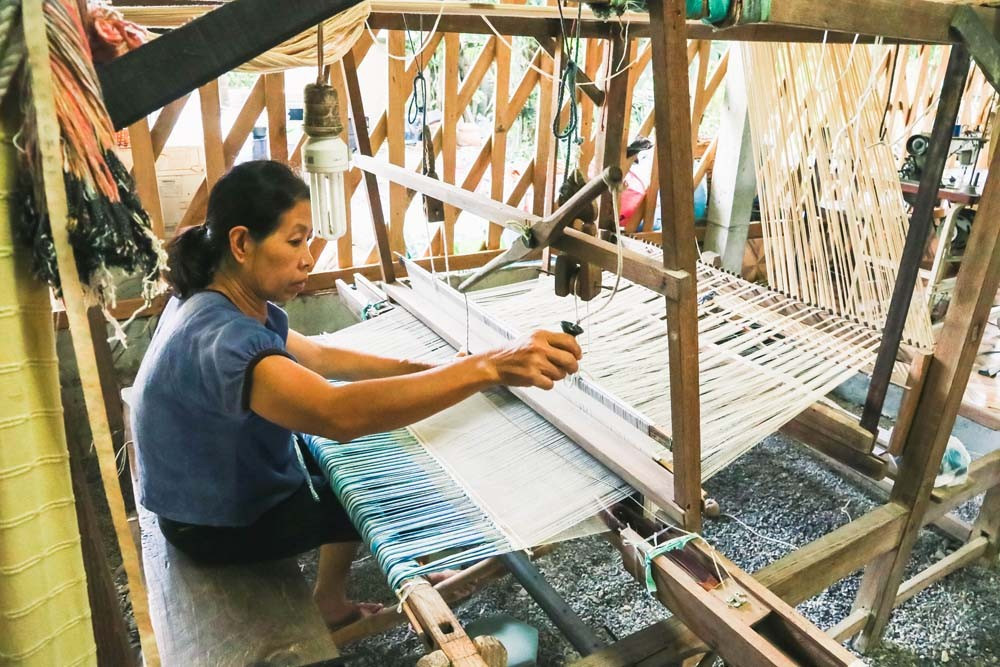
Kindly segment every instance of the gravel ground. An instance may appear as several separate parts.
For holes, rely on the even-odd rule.
[[[797,443],[779,435],[769,438],[705,484],[706,490],[721,503],[724,516],[705,525],[705,537],[742,568],[754,572],[791,550],[825,534],[876,506],[876,500],[826,468]],[[887,666],[1000,664],[1000,576],[997,571],[973,565],[951,576],[905,603],[895,611],[881,647],[866,657],[870,664]],[[566,543],[537,561],[539,568],[584,620],[608,641],[625,636],[670,614],[624,572],[618,552],[598,536]],[[519,585],[509,577],[489,585],[455,609],[463,624],[483,616],[505,613],[539,628],[539,666],[562,665],[578,656]],[[423,654],[415,635],[404,627],[347,647],[344,653],[356,667],[411,665]],[[854,575],[800,605],[798,609],[821,628],[828,628],[849,613],[860,578]],[[391,596],[374,561],[369,558],[355,565],[351,594],[358,599],[389,601]],[[915,548],[910,575],[961,545],[933,531],[924,530]],[[304,556],[301,563],[308,576],[315,576],[315,556]],[[979,498],[959,509],[963,518],[974,518]]]

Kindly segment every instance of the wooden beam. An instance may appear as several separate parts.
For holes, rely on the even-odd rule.
[[[304,31],[333,15],[358,4],[358,0],[299,0],[292,6],[265,0],[233,0],[107,63],[96,66],[107,109],[116,130],[126,126]],[[238,38],[234,38],[234,26],[239,26]]]
[[[285,91],[285,76],[283,72],[263,74],[264,95],[267,112],[268,132],[270,159],[287,164],[289,160],[287,129],[287,117]]]
[[[496,558],[491,558],[472,565],[440,583],[434,586],[444,601],[450,604],[469,596],[465,591],[471,587],[478,590],[481,585],[505,576],[507,571],[504,565]],[[393,606],[332,632],[331,636],[337,647],[343,647],[349,644],[386,631],[405,622],[407,617]],[[532,550],[532,557],[536,558],[542,553],[547,553],[553,549],[551,545]]]
[[[605,101],[606,93],[594,83],[593,79],[582,69],[582,63],[576,63],[579,67],[576,74],[579,91],[586,95],[592,102],[598,106],[603,106]],[[538,42],[539,44],[551,58],[555,59],[557,52],[557,39],[543,39]]]
[[[199,90],[203,136],[203,146],[205,158],[207,191],[210,192],[218,180],[226,171],[221,125],[221,111],[218,80],[213,80],[203,85]]]
[[[667,269],[657,260],[623,247],[622,276],[626,279],[646,287],[664,296],[669,300],[677,299],[686,285],[693,282],[691,276],[684,272]],[[616,272],[619,251],[616,245],[568,227],[552,244],[552,248],[574,257],[599,266],[608,271]]]
[[[337,264],[339,268],[349,268],[354,264],[353,251],[353,217],[351,204],[356,187],[357,181],[352,182],[350,178],[345,178],[345,190],[346,206],[345,210],[346,230],[344,234],[336,240],[337,250]],[[330,83],[338,95],[339,106],[339,117],[341,125],[344,129],[343,137],[347,139],[347,129],[349,125],[349,95],[345,81],[343,59],[330,67]],[[318,262],[319,254],[314,252],[311,244],[310,249],[314,257]],[[313,245],[323,239],[314,236]],[[325,243],[319,248],[320,252],[325,247]]]
[[[495,44],[494,116],[494,124],[490,158],[490,174],[491,198],[496,201],[504,201],[507,169],[507,132],[509,127],[504,121],[510,98],[509,86],[510,82],[511,50],[507,44],[498,40]],[[486,248],[490,249],[499,248],[503,228],[496,225],[488,225]]]
[[[366,192],[379,258],[379,264],[382,280],[387,283],[395,282],[395,273],[392,263],[390,246],[378,183],[374,175],[366,172],[365,177]],[[352,52],[347,52],[343,59],[343,69],[351,110],[351,116],[359,149],[354,160],[359,156],[371,156],[373,152],[366,120],[357,69],[357,63]]]
[[[693,206],[691,129],[685,13],[685,4],[680,0],[650,0],[648,4],[652,50],[655,121],[662,227],[663,264],[665,268],[686,273],[693,278],[682,287],[677,299],[666,299],[670,379],[671,427],[676,488],[676,503],[686,511],[685,529],[698,532],[701,522],[701,450],[698,354],[698,323],[696,286],[693,279],[696,275]]]
[[[426,580],[420,578],[407,580],[408,595],[402,603],[403,609],[417,633],[430,648],[442,650],[448,661],[446,664],[456,667],[491,667],[479,653],[477,647],[466,633],[452,611],[437,592]]]
[[[150,218],[151,226],[154,235],[159,239],[163,239],[165,235],[163,218],[156,171],[155,167],[156,153],[153,144],[147,118],[142,118],[129,127],[129,133],[133,162],[133,175],[138,196]]]
[[[80,533],[80,543],[85,571],[92,626],[97,650],[97,662],[101,665],[120,665],[124,667],[133,667],[136,663],[135,652],[130,643],[106,551],[102,529],[88,483],[86,460],[89,447],[81,447],[81,442],[67,436],[75,426],[66,423],[67,443],[69,451],[69,466],[77,519]],[[64,411],[64,423],[69,417],[69,411]]]
[[[190,92],[171,102],[162,108],[155,121],[151,133],[153,152],[155,159],[159,157],[185,106],[190,97]]]
[[[387,40],[388,60],[388,106],[386,110],[387,126],[388,159],[391,164],[405,167],[405,124],[406,104],[413,83],[405,77],[405,64],[400,60],[405,54],[405,37],[403,32],[390,30]],[[405,252],[404,225],[409,202],[405,188],[397,183],[389,183],[389,224],[388,231],[389,247],[392,252]]]
[[[529,226],[540,221],[541,217],[467,191],[455,185],[429,178],[403,167],[364,155],[356,155],[355,164],[367,173],[387,179],[393,184],[403,189],[407,188],[433,197],[446,203],[477,215],[497,224],[504,225],[508,223]]]
[[[893,605],[898,606],[949,574],[978,560],[987,550],[989,541],[986,537],[977,537],[950,554],[941,559],[906,581],[900,586]]]
[[[775,11],[761,19],[759,8],[766,2],[742,2],[742,16],[739,24],[718,27],[699,21],[687,21],[689,38],[722,41],[772,41],[852,43],[859,32],[858,43],[872,43],[874,33],[856,29],[862,22],[871,29],[887,31],[886,41],[952,43],[957,38],[948,31],[951,10],[923,0],[908,0],[905,5],[931,5],[918,12],[922,25],[910,26],[910,18],[898,18],[905,10],[895,10],[895,0],[878,0],[879,10],[870,10],[863,0],[852,0],[849,9],[829,8],[810,14],[808,0],[796,0],[794,8],[781,12],[782,21],[777,20]],[[373,28],[403,29],[416,24],[420,16],[441,16],[438,30],[474,34],[493,34],[494,29],[501,34],[532,37],[540,40],[560,35],[560,18],[554,7],[503,3],[486,5],[476,2],[453,2],[442,12],[439,3],[390,0],[374,1],[369,21]],[[612,22],[596,18],[589,7],[583,10],[581,37],[611,39],[626,31],[633,38],[646,38],[650,35],[649,19],[646,13],[627,12]],[[892,7],[896,21],[878,26],[885,7]],[[990,26],[996,13],[993,9],[976,8]],[[858,17],[868,11],[874,11],[870,16]],[[748,4],[757,12],[746,12]],[[492,26],[485,24],[484,16]]]
[[[556,93],[561,56],[561,43],[555,47],[559,58],[542,58],[540,69],[552,78],[542,77],[539,81],[539,91],[536,109],[536,142],[534,164],[534,179],[532,185],[533,200],[532,211],[535,215],[542,216],[549,214],[555,205],[554,198],[554,187],[556,164],[555,158],[558,147],[552,132],[552,123],[559,111],[556,107],[558,101]]]
[[[856,484],[864,490],[882,500],[888,499],[893,483],[891,479],[887,477],[877,480],[817,450],[817,454],[824,463],[847,480]],[[925,525],[932,524],[944,534],[958,541],[963,542],[967,541],[972,533],[972,525],[952,514],[946,513],[937,514],[932,515],[925,515]]]
[[[512,206],[491,200],[453,185],[435,180],[374,158],[359,155],[354,157],[356,165],[368,173],[387,178],[392,182],[434,197],[499,225],[530,226],[539,223],[542,219]],[[672,299],[679,293],[681,285],[690,280],[688,274],[666,269],[655,260],[624,248],[623,277],[646,286]],[[616,245],[578,233],[568,227],[553,243],[552,247],[613,271],[617,267],[618,250]]]
[[[816,30],[827,30],[844,34],[879,35],[892,39],[931,43],[955,43],[957,38],[949,29],[953,17],[961,5],[957,3],[942,3],[923,0],[843,0],[839,2],[817,5],[807,0],[785,0],[773,3],[766,0],[744,0],[741,4],[741,11],[736,20],[737,24],[762,23],[785,26],[795,26]],[[989,25],[996,26],[997,11],[993,8],[978,7],[973,10]]]
[[[960,45],[951,48],[931,136],[931,142],[909,224],[878,351],[860,424],[873,433],[877,432],[878,424],[908,316],[922,256],[926,247],[928,235],[933,226],[933,211],[938,199],[937,195],[945,165],[950,154],[951,139],[970,65],[968,51]]]
[[[886,460],[872,454],[875,438],[869,431],[860,427],[856,418],[845,411],[817,402],[781,428],[781,432],[875,480],[883,479],[886,473]]]
[[[442,134],[441,148],[442,160],[442,170],[440,176],[444,182],[455,184],[457,167],[457,126],[464,110],[458,97],[459,65],[461,46],[458,33],[447,33],[444,38],[445,46],[443,77],[443,121],[440,127]],[[444,255],[451,255],[454,251],[454,230],[460,211],[452,206],[445,206],[444,235]],[[480,59],[487,53],[490,45],[488,42]]]
[[[222,144],[222,157],[224,165],[223,172],[231,168],[239,151],[252,131],[253,126],[265,105],[263,79],[260,76],[249,94]],[[178,226],[178,230],[196,224],[200,224],[205,219],[209,189],[207,182],[208,171],[206,168],[206,180],[200,184],[193,197]],[[206,153],[210,150],[206,144]]]
[[[347,279],[356,274],[362,275],[366,278],[374,280],[380,278],[380,264],[369,264],[330,271],[310,274],[302,294],[308,294],[326,291],[334,289],[337,279]],[[449,265],[453,271],[467,270],[480,267],[498,255],[502,251],[496,250],[449,256]],[[432,261],[437,268],[444,267],[444,256],[439,256],[409,260],[425,270],[430,270]],[[395,277],[403,277],[407,275],[404,264],[394,265],[393,272]]]
[[[985,563],[989,566],[994,565],[1000,552],[1000,486],[995,486],[988,491],[983,501],[974,529],[981,534],[988,542],[983,554]]]
[[[891,548],[900,533],[906,513],[903,507],[884,505],[754,573],[754,578],[790,605],[796,605],[826,588],[832,583],[864,565],[865,559]],[[678,618],[655,623],[580,661],[573,663],[574,667],[623,667],[635,665],[647,666],[680,664],[683,659],[703,654],[710,648]]]
[[[879,507],[787,555],[756,572],[754,577],[790,604],[798,604],[866,565],[876,557],[893,549],[897,544],[906,520],[906,509],[891,503]]]
[[[627,58],[633,51],[634,41],[619,37],[609,41],[606,74],[606,78],[612,77],[607,83],[606,99],[601,111],[596,152],[603,168],[614,166],[622,169],[625,155],[626,128],[627,118],[632,113],[627,100],[630,96],[630,76],[614,76],[617,72],[611,70],[620,63],[628,62]],[[613,231],[618,231],[618,221],[614,219],[614,207],[612,198],[620,198],[619,192],[608,192],[601,196],[598,220],[601,228]]]
[[[929,365],[932,358],[932,354],[920,352],[911,362],[908,377],[888,447],[888,453],[894,456],[904,455],[903,449],[908,436],[923,387]]]

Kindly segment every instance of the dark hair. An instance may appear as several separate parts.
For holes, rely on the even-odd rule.
[[[276,161],[260,160],[241,163],[233,168],[216,183],[209,196],[206,222],[202,225],[187,229],[168,244],[168,270],[166,279],[176,293],[183,298],[208,285],[229,250],[229,232],[235,226],[246,226],[252,239],[259,241],[270,235],[278,227],[281,216],[299,202],[309,199],[309,187],[286,165]]]

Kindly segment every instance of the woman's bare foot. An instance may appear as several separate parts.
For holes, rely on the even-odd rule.
[[[374,615],[383,610],[383,605],[379,603],[345,601],[332,604],[324,605],[317,601],[322,616],[329,629],[335,630],[366,617]]]

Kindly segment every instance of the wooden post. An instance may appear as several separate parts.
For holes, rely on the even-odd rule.
[[[87,450],[72,438],[66,438],[69,449],[69,462],[76,512],[81,538],[81,547],[87,578],[87,589],[99,665],[120,665],[130,667],[136,664],[134,652],[130,645],[109,563],[105,551],[101,528],[88,486],[85,463]],[[67,435],[71,428],[67,425]],[[64,412],[64,420],[68,415]]]
[[[554,98],[554,89],[557,84],[556,80],[542,76],[539,81],[539,91],[537,109],[536,150],[534,162],[533,195],[532,212],[541,217],[551,212],[554,203],[551,198],[546,197],[547,189],[554,178],[555,158],[555,144],[552,129]],[[558,60],[562,45],[558,45],[555,58],[542,57],[538,68],[550,76],[557,76],[559,64]]]
[[[284,72],[264,74],[264,90],[267,115],[270,159],[287,164],[289,159],[287,132],[287,118],[285,94],[285,77]]]
[[[974,526],[974,533],[979,532],[989,540],[988,545],[983,557],[984,563],[988,566],[995,566],[1000,555],[1000,486],[995,486],[986,493],[978,516]]]
[[[595,141],[593,129],[593,120],[595,104],[589,96],[583,95],[580,102],[580,132],[583,142],[580,147],[579,160],[579,167],[585,175],[589,175],[589,170],[595,151]],[[583,67],[585,72],[591,80],[596,80],[602,63],[604,50],[602,41],[591,37],[587,42]],[[605,102],[607,98],[605,94]]]
[[[954,45],[951,50],[931,138],[931,144],[910,222],[878,353],[872,374],[872,378],[860,424],[875,434],[909,311],[915,283],[918,276],[920,261],[925,248],[945,164],[950,153],[951,138],[970,64],[968,52],[963,45]]]
[[[382,279],[386,283],[395,283],[395,276],[383,209],[376,177],[366,171],[363,175],[376,242]],[[343,57],[343,70],[351,108],[351,114],[360,155],[372,156],[372,147],[362,99],[356,64],[353,53],[349,50]]]
[[[107,339],[107,322],[101,310],[96,306],[88,309],[87,314],[90,333],[93,340],[93,349],[96,361],[105,412],[107,416],[114,452],[125,457],[126,431],[125,418],[122,408],[119,383],[115,372],[112,351]],[[123,501],[127,513],[133,513],[136,508],[131,476],[126,465],[118,476]]]
[[[144,208],[149,215],[153,232],[157,238],[163,239],[165,235],[163,218],[155,165],[158,152],[154,146],[147,118],[143,118],[129,127],[129,133],[133,163],[133,176],[135,181],[137,193]]]
[[[932,358],[931,353],[918,353],[910,366],[906,385],[888,447],[888,452],[896,457],[902,455],[904,446],[907,440],[923,387],[928,367]]]
[[[111,436],[102,398],[98,368],[88,320],[86,303],[68,230],[68,205],[65,191],[60,130],[56,116],[49,50],[41,0],[24,2],[23,15],[28,54],[28,70],[31,80],[45,193],[53,240],[72,341],[104,487],[129,586],[134,616],[139,632],[146,664],[155,667],[159,665],[159,655],[150,622],[145,588],[139,567],[139,558],[129,530],[119,485]]]
[[[346,205],[346,232],[337,241],[337,262],[339,268],[347,268],[354,265],[353,256],[352,212],[351,201],[354,190],[349,171],[344,179]],[[330,81],[338,96],[339,102],[339,116],[341,124],[344,129],[343,136],[344,141],[348,144],[348,129],[349,116],[348,111],[349,97],[345,81],[343,61],[337,63],[330,68]],[[314,254],[314,259],[318,260],[318,254]]]
[[[405,167],[405,136],[406,105],[411,89],[411,82],[406,79],[405,62],[401,59],[405,54],[405,37],[403,32],[394,30],[388,32],[387,46],[388,54],[388,105],[386,110],[388,153],[389,163]],[[389,183],[389,246],[393,252],[405,252],[404,227],[408,201],[406,189],[398,184]]]
[[[994,298],[1000,283],[1000,225],[995,223],[1000,213],[1000,179],[994,175],[1000,172],[1000,159],[994,159],[990,166],[991,176],[987,181],[953,293],[952,301],[930,363],[905,447],[905,452],[890,500],[907,508],[909,512],[906,525],[897,548],[878,558],[866,568],[855,607],[871,609],[871,615],[860,637],[860,646],[865,650],[876,645],[887,623],[904,570],[929,505],[933,482],[956,419]]]
[[[630,113],[626,100],[630,95],[629,89],[630,77],[625,73],[613,78],[608,82],[602,115],[601,126],[598,131],[597,153],[604,168],[612,166],[622,167],[624,158],[624,136],[626,120]],[[631,41],[627,41],[621,37],[615,37],[608,41],[608,61],[605,77],[609,77],[615,74],[615,67],[627,65],[626,56],[631,53]],[[599,228],[616,231],[618,226],[618,221],[614,219],[612,197],[619,197],[618,192],[607,192],[600,198],[599,219]]]
[[[461,47],[458,33],[447,33],[444,39],[445,43],[443,87],[442,159],[442,170],[441,177],[444,182],[456,184],[457,140],[457,125],[464,109],[459,108],[460,101],[458,97],[459,63]],[[444,235],[444,255],[448,256],[454,253],[454,228],[460,211],[453,206],[445,206]]]
[[[191,94],[187,94],[163,107],[158,115],[151,131],[151,136],[154,159],[159,157]]]
[[[219,83],[217,79],[200,87],[199,91],[206,168],[207,191],[210,192],[219,178],[223,175],[226,169],[221,128],[221,110],[219,94]]]
[[[497,40],[495,44],[494,125],[494,130],[491,151],[490,176],[491,180],[491,198],[497,201],[504,201],[507,166],[507,132],[509,127],[506,121],[507,111],[510,100],[509,84],[510,75],[511,50],[504,41]],[[502,231],[500,225],[488,225],[487,249],[499,248]]]
[[[712,185],[707,214],[708,218],[704,249],[718,253],[722,260],[722,268],[737,274],[741,271],[749,227],[753,200],[756,190],[755,168],[752,146],[742,59],[738,47],[730,50],[730,60],[718,139],[718,165],[713,172]],[[702,157],[703,162],[707,162],[707,156]]]
[[[678,298],[666,300],[668,334],[673,465],[675,478],[675,502],[685,513],[685,529],[693,531],[700,530],[701,490],[700,407],[698,357],[698,318],[696,298],[696,249],[694,233],[692,173],[693,167],[691,140],[685,5],[682,0],[650,0],[648,4],[652,48],[657,162],[661,203],[663,259],[665,268],[685,272],[688,276],[680,283]]]

